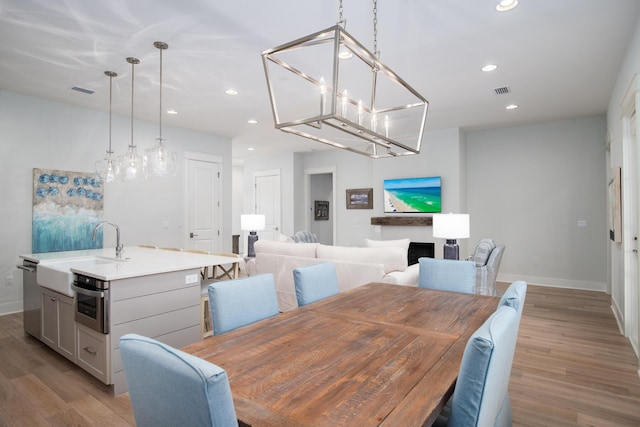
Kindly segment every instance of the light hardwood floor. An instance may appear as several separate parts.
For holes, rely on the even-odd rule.
[[[510,392],[514,426],[640,426],[640,379],[637,374],[638,362],[628,341],[620,335],[610,308],[609,296],[600,293],[529,286],[511,375]],[[115,398],[109,395],[108,388],[36,340],[24,334],[22,328],[22,314],[0,316],[0,426],[84,426],[135,425],[128,395]]]

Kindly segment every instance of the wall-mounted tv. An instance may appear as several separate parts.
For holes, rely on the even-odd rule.
[[[384,180],[384,213],[437,213],[441,212],[441,177],[436,177],[411,178],[401,179],[392,179]]]

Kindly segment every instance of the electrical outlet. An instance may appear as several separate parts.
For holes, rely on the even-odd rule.
[[[168,229],[169,227],[169,223],[168,221],[164,221],[161,223],[161,227],[164,229]]]
[[[197,283],[198,281],[198,275],[196,274],[185,275],[185,284],[190,284]]]
[[[5,285],[8,286],[13,286],[13,276],[11,275],[7,275],[5,278]]]

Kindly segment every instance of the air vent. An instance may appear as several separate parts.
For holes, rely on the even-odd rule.
[[[75,86],[70,89],[87,94],[89,94],[90,95],[96,93],[92,90],[83,88]]]
[[[497,96],[498,95],[510,94],[510,89],[506,86],[502,87],[496,88],[494,90]]]

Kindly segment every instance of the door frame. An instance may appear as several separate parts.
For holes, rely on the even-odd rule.
[[[203,152],[191,151],[185,151],[183,161],[183,178],[184,182],[183,207],[183,222],[182,231],[183,229],[182,247],[187,248],[189,245],[189,238],[187,234],[189,221],[189,208],[188,204],[189,182],[189,170],[188,165],[190,160],[194,160],[213,163],[217,163],[220,176],[218,183],[218,192],[220,200],[222,200],[223,188],[223,170],[224,164],[222,156],[212,154]],[[218,221],[218,228],[220,231],[220,242],[222,242],[222,248],[224,251],[224,233],[223,220],[224,212],[221,205],[220,214]]]
[[[312,168],[304,170],[304,186],[305,214],[304,218],[305,230],[310,230],[311,223],[311,218],[313,211],[313,206],[311,198],[311,175],[326,174],[332,174],[332,199],[330,205],[330,216],[329,220],[332,221],[332,236],[333,244],[337,245],[337,228],[336,215],[337,211],[336,200],[337,193],[336,186],[337,179],[336,174],[336,167],[325,167],[321,168]]]
[[[624,283],[624,336],[628,338],[637,356],[640,357],[638,338],[640,330],[640,316],[638,312],[640,305],[640,292],[639,245],[637,238],[640,226],[636,211],[631,206],[640,207],[640,174],[638,170],[640,163],[640,139],[637,132],[638,126],[638,119],[637,108],[640,95],[640,82],[637,72],[631,82],[621,104],[621,116],[623,163],[623,183],[622,187],[623,199],[623,241]],[[635,179],[624,178],[632,170],[636,170]],[[634,124],[637,134],[632,135],[631,129]],[[633,118],[636,123],[630,123]],[[640,375],[640,368],[637,373]]]

